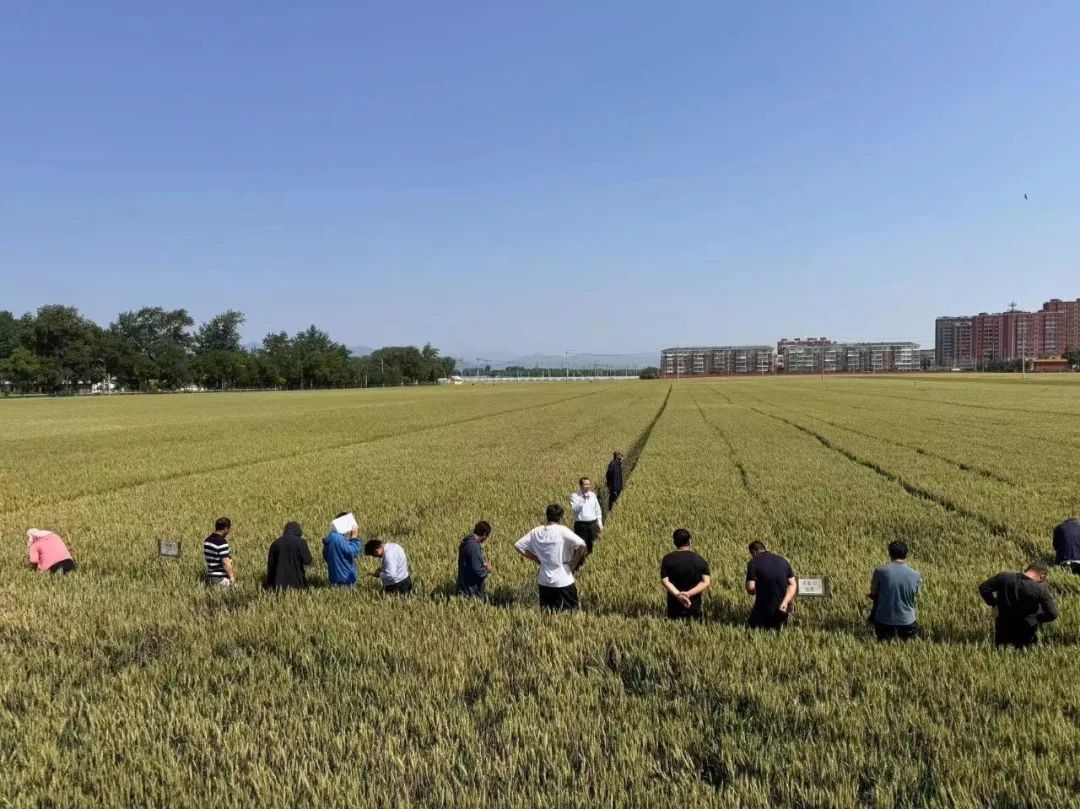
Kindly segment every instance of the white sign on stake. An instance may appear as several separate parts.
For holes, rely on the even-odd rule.
[[[829,593],[828,577],[801,577],[797,579],[797,593],[800,596],[817,597],[827,597]]]
[[[181,553],[181,541],[177,541],[158,539],[158,546],[159,556],[175,558],[179,557]]]

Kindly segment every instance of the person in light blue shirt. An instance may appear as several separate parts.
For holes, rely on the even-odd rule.
[[[920,629],[917,623],[916,600],[921,584],[921,576],[907,564],[908,548],[903,541],[894,541],[887,546],[891,562],[876,568],[872,577],[869,597],[874,603],[871,618],[878,641],[886,641],[894,639],[909,640],[919,634]]]
[[[350,513],[342,513],[332,522],[332,531],[323,539],[323,556],[327,566],[329,583],[339,586],[354,586],[357,580],[357,573],[355,559],[363,552],[363,546],[358,537],[358,527],[354,516]]]
[[[381,579],[384,594],[399,595],[408,595],[412,590],[412,584],[409,572],[406,554],[403,548],[397,543],[384,543],[376,539],[366,541],[364,548],[365,555],[381,559],[381,568],[370,575]]]

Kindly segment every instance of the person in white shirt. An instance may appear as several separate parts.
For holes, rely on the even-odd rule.
[[[585,541],[588,554],[592,553],[595,540],[603,533],[603,520],[601,506],[597,496],[592,489],[592,484],[590,478],[581,478],[579,482],[579,490],[570,495],[570,502],[573,518],[573,532]]]
[[[579,610],[579,602],[574,573],[584,560],[588,549],[584,540],[562,524],[564,509],[557,504],[550,504],[546,510],[546,524],[533,529],[514,544],[520,554],[538,565],[539,600],[541,609],[547,611]]]
[[[408,567],[407,558],[403,548],[398,543],[384,543],[376,539],[366,541],[364,548],[364,555],[382,559],[381,569],[369,574],[381,580],[384,594],[406,595],[412,592],[412,584]]]

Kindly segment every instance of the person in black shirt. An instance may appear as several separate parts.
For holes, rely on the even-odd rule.
[[[987,604],[997,610],[995,622],[995,644],[999,646],[1028,647],[1037,643],[1037,633],[1040,625],[1054,621],[1058,615],[1057,607],[1046,584],[1049,569],[1042,562],[1034,562],[1027,567],[1023,573],[1002,572],[979,585],[979,594]]]
[[[290,522],[285,526],[282,536],[273,542],[269,548],[266,577],[263,587],[276,590],[301,589],[306,588],[306,575],[305,566],[311,565],[313,560],[309,547],[302,535],[302,528],[297,522]]]
[[[608,509],[610,513],[623,490],[623,475],[622,462],[624,456],[622,452],[616,450],[613,454],[613,459],[609,464],[606,473],[606,485],[609,497],[609,504]]]
[[[1055,551],[1055,564],[1068,568],[1075,574],[1080,575],[1080,523],[1074,518],[1070,518],[1055,527],[1053,534],[1053,547]]]
[[[481,545],[491,537],[492,529],[488,522],[481,520],[476,524],[472,533],[461,540],[458,553],[458,573],[456,587],[457,594],[462,597],[485,599],[485,582],[491,571],[491,567],[485,560]]]
[[[797,590],[797,583],[790,564],[782,557],[769,551],[763,542],[755,541],[749,545],[750,558],[746,573],[746,591],[756,599],[749,615],[748,625],[752,628],[779,630],[787,623],[791,605]]]
[[[667,554],[662,560],[660,572],[662,583],[667,593],[667,616],[672,619],[684,619],[703,620],[702,603],[702,593],[710,587],[711,582],[709,564],[691,548],[691,534],[686,528],[680,528],[673,532],[673,543],[676,550]]]

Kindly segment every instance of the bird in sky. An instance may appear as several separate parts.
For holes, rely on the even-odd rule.
[[[1027,200],[1029,199],[1027,193],[1024,194],[1024,199]]]

